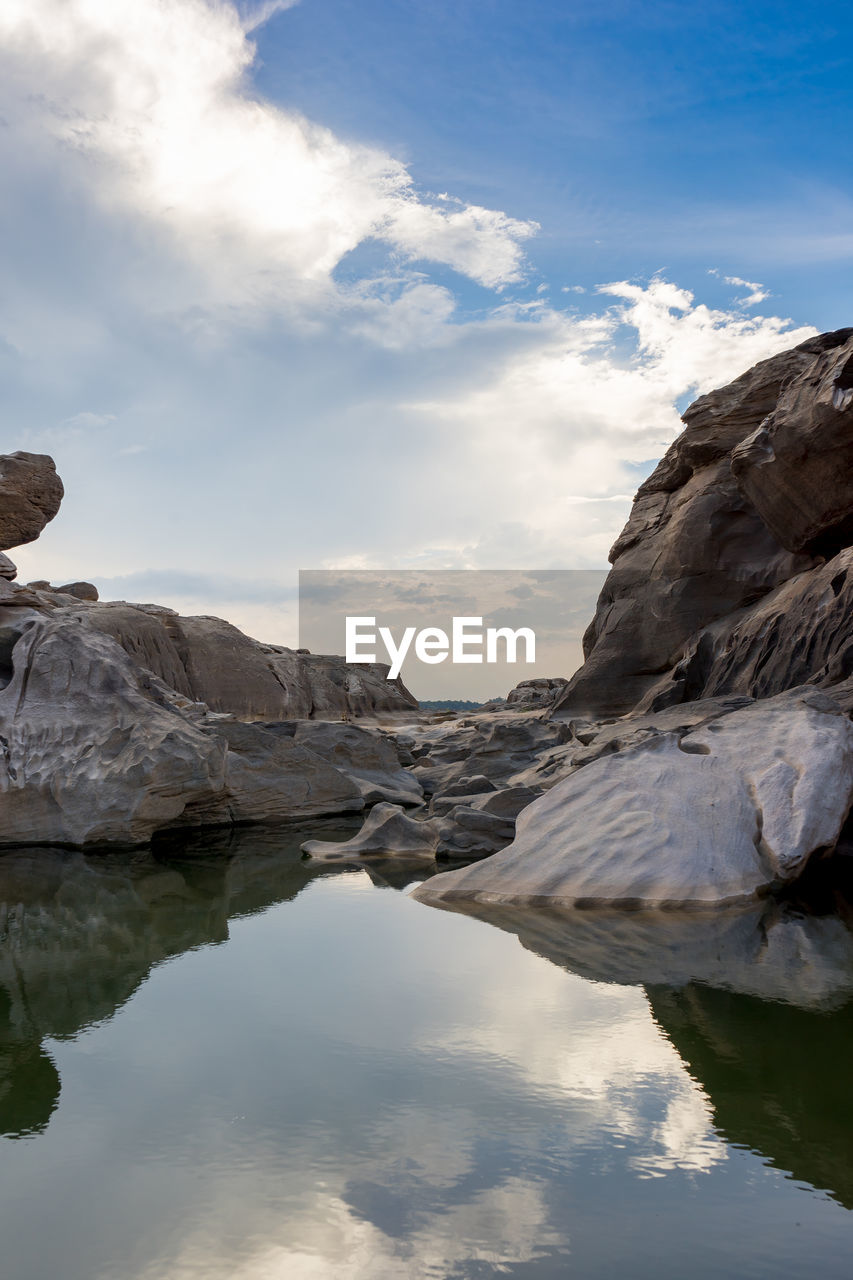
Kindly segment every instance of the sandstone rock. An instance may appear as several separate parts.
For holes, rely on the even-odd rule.
[[[445,795],[464,778],[478,774],[493,786],[503,786],[518,781],[518,775],[532,766],[541,753],[568,741],[572,735],[566,725],[546,719],[547,712],[509,712],[478,715],[448,724],[422,726],[418,732],[419,747],[413,772],[427,795]],[[463,790],[482,790],[482,783],[474,784],[462,783]]]
[[[554,678],[538,678],[522,681],[508,693],[506,700],[507,706],[518,706],[533,707],[550,705],[564,689],[568,682],[564,676]]]
[[[188,803],[224,789],[225,743],[203,734],[179,716],[146,698],[134,665],[114,642],[67,620],[25,619],[12,653],[13,670],[8,684],[0,693],[0,737],[4,743],[0,765],[0,805],[3,815],[1,842],[5,844],[46,843],[138,843],[148,840],[153,831],[178,819]]]
[[[200,726],[227,744],[223,793],[188,804],[176,825],[207,823],[275,822],[318,815],[333,815],[361,811],[365,804],[358,783],[292,738],[282,737],[260,726],[220,717],[208,718]]]
[[[4,550],[34,541],[58,512],[64,492],[61,480],[56,473],[54,462],[50,456],[20,452],[0,456],[0,549]]]
[[[476,808],[458,804],[445,816],[433,820],[438,833],[436,857],[441,860],[465,860],[485,858],[506,847],[513,839],[515,832],[515,819]]]
[[[818,565],[818,534],[783,536],[784,513],[779,505],[790,499],[794,459],[810,451],[815,477],[825,475],[827,444],[817,445],[818,425],[831,422],[835,442],[845,440],[853,414],[840,387],[846,377],[846,357],[853,331],[843,330],[816,338],[757,366],[725,388],[700,398],[683,416],[687,427],[637,494],[630,519],[611,552],[613,568],[604,585],[595,616],[584,638],[585,663],[556,702],[556,715],[618,716],[637,706],[659,679],[681,660],[699,631],[717,620],[749,606],[796,575]],[[768,470],[753,449],[739,454],[738,447],[778,411],[779,446],[787,468],[783,484],[781,463]],[[846,502],[844,484],[836,484],[833,500],[816,518],[815,528],[832,525],[836,539],[845,526],[836,508]],[[813,383],[819,388],[812,419],[806,406]],[[828,397],[835,408],[821,410]]]
[[[742,491],[780,542],[791,551],[811,551],[830,555],[853,541],[853,331],[848,331],[847,341],[824,352],[796,377],[786,383],[773,410],[755,430],[735,447],[731,456],[731,469]]]
[[[478,795],[469,795],[464,798],[465,807],[504,818],[515,819],[520,811],[534,800],[540,792],[533,788],[525,786],[516,786],[497,790],[491,790]],[[436,816],[443,816],[449,813],[461,803],[458,797],[450,795],[442,795],[433,799],[431,809]]]
[[[10,558],[0,551],[0,577],[10,581],[15,579],[17,575],[17,568]]]
[[[485,857],[506,846],[514,835],[514,822],[504,817],[460,806],[444,817],[419,820],[409,817],[400,806],[381,802],[372,809],[359,833],[349,840],[339,843],[311,840],[304,843],[301,848],[306,855],[328,861],[348,861],[365,857],[400,858],[406,860],[421,858],[429,862],[436,858],[468,860]]]
[[[63,585],[55,588],[56,593],[72,596],[85,601],[93,602],[97,602],[99,598],[99,594],[96,587],[92,584],[87,582],[79,581]]]
[[[823,565],[789,580],[756,604],[707,627],[694,638],[680,662],[649,690],[639,707],[659,708],[685,699],[708,698],[740,694],[763,699],[805,682],[830,687],[853,676],[853,549],[846,549]]]
[[[814,852],[834,846],[853,798],[853,727],[830,697],[808,688],[748,706],[683,735],[669,732],[597,761],[569,776],[521,812],[513,845],[479,865],[433,879],[415,894],[427,902],[478,901],[494,903],[716,906],[750,899],[776,884],[795,879]]]

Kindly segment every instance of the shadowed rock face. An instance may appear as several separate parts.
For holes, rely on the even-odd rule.
[[[62,482],[56,472],[53,460],[49,456],[20,452],[0,456],[0,551],[33,542],[58,512],[64,493]]]
[[[612,566],[584,641],[585,662],[556,703],[557,715],[620,715],[635,709],[705,696],[711,691],[694,678],[689,687],[671,683],[657,701],[661,683],[700,641],[715,654],[724,649],[730,632],[723,620],[737,617],[796,576],[819,568],[853,538],[853,329],[823,335],[756,366],[730,385],[700,398],[684,414],[685,429],[637,494],[631,516],[610,554]],[[766,692],[777,693],[811,677],[778,666]],[[752,687],[728,685],[725,689],[753,693]],[[806,612],[797,615],[796,625],[808,624]]]

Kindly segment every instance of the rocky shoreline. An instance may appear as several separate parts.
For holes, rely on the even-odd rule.
[[[415,892],[418,899],[451,909],[713,907],[749,902],[790,883],[844,844],[853,791],[853,639],[853,329],[822,335],[756,366],[730,385],[700,398],[684,414],[685,428],[639,491],[585,639],[585,663],[571,679],[534,680],[476,714],[441,718],[420,714],[413,697],[380,666],[347,666],[342,659],[260,644],[219,618],[186,618],[157,605],[99,601],[90,583],[18,585],[12,560],[0,554],[0,844],[10,845],[137,846],[166,831],[369,811],[360,833],[340,843],[307,841],[307,855],[333,863],[400,858],[424,866],[453,859],[468,865],[432,877]],[[5,552],[34,539],[59,510],[63,489],[49,457],[19,453],[0,458],[0,546]]]

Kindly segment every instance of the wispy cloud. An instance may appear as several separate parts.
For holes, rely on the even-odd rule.
[[[739,300],[742,307],[750,307],[758,305],[772,297],[770,291],[761,283],[746,280],[738,276],[722,276],[718,269],[710,268],[708,274],[722,278],[723,282],[737,288],[747,290],[747,296]]]
[[[188,264],[195,265],[208,298],[237,307],[284,306],[309,299],[315,304],[336,294],[331,275],[344,256],[367,240],[380,241],[406,261],[426,260],[447,266],[496,290],[523,276],[522,245],[537,227],[503,212],[419,192],[405,164],[380,149],[342,140],[328,129],[256,97],[248,79],[256,51],[247,34],[283,5],[244,6],[193,0],[8,0],[0,11],[0,31],[11,68],[3,98],[13,117],[24,111],[75,160],[68,172],[92,191],[106,209],[123,209],[149,225]],[[42,85],[38,98],[20,88]]]

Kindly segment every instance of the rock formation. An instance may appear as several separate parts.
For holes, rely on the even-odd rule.
[[[417,806],[423,794],[417,780],[404,771],[392,737],[339,722],[351,716],[411,712],[417,705],[400,682],[386,681],[387,667],[351,667],[341,660],[260,644],[219,618],[187,618],[155,605],[100,603],[94,585],[78,581],[55,588],[41,581],[18,587],[12,562],[0,553],[0,844],[133,845],[148,842],[156,832],[182,826],[277,821],[358,811],[379,799]],[[58,508],[63,489],[49,457],[16,453],[0,458],[0,532],[4,546],[34,539]],[[339,721],[324,727],[308,718],[325,716]],[[293,717],[305,717],[309,728],[294,726]]]
[[[716,906],[749,900],[768,888],[797,878],[814,852],[835,846],[853,798],[853,726],[833,700],[812,689],[753,704],[687,733],[660,733],[573,773],[520,812],[514,843],[484,863],[438,877],[416,892],[423,900],[531,903],[543,905]]]
[[[561,693],[552,715],[568,732],[509,780],[545,791],[519,815],[515,842],[483,864],[439,876],[417,894],[426,902],[712,906],[747,899],[797,879],[815,858],[835,845],[853,799],[849,716],[853,699],[853,329],[822,335],[757,366],[729,386],[700,398],[685,414],[685,429],[639,491],[629,522],[610,554],[613,565],[585,640],[586,662]],[[453,764],[459,774],[470,770],[474,757]],[[425,791],[435,782],[424,769]]]
[[[64,493],[62,482],[56,472],[54,462],[50,456],[19,452],[8,455],[0,455],[0,550],[5,550],[34,541],[58,512]]]
[[[611,552],[612,567],[584,642],[585,662],[558,700],[556,714],[601,717],[703,696],[709,690],[698,676],[699,667],[725,651],[733,628],[748,625],[748,610],[793,578],[824,566],[853,536],[853,330],[847,329],[819,336],[758,365],[726,387],[699,398],[684,414],[685,429],[637,493],[630,519]],[[802,681],[801,669],[784,672],[778,664],[774,679],[761,693],[777,693]],[[671,676],[698,652],[690,680]],[[759,692],[743,681],[713,688],[718,691]],[[792,618],[793,627],[809,625],[807,613]]]

